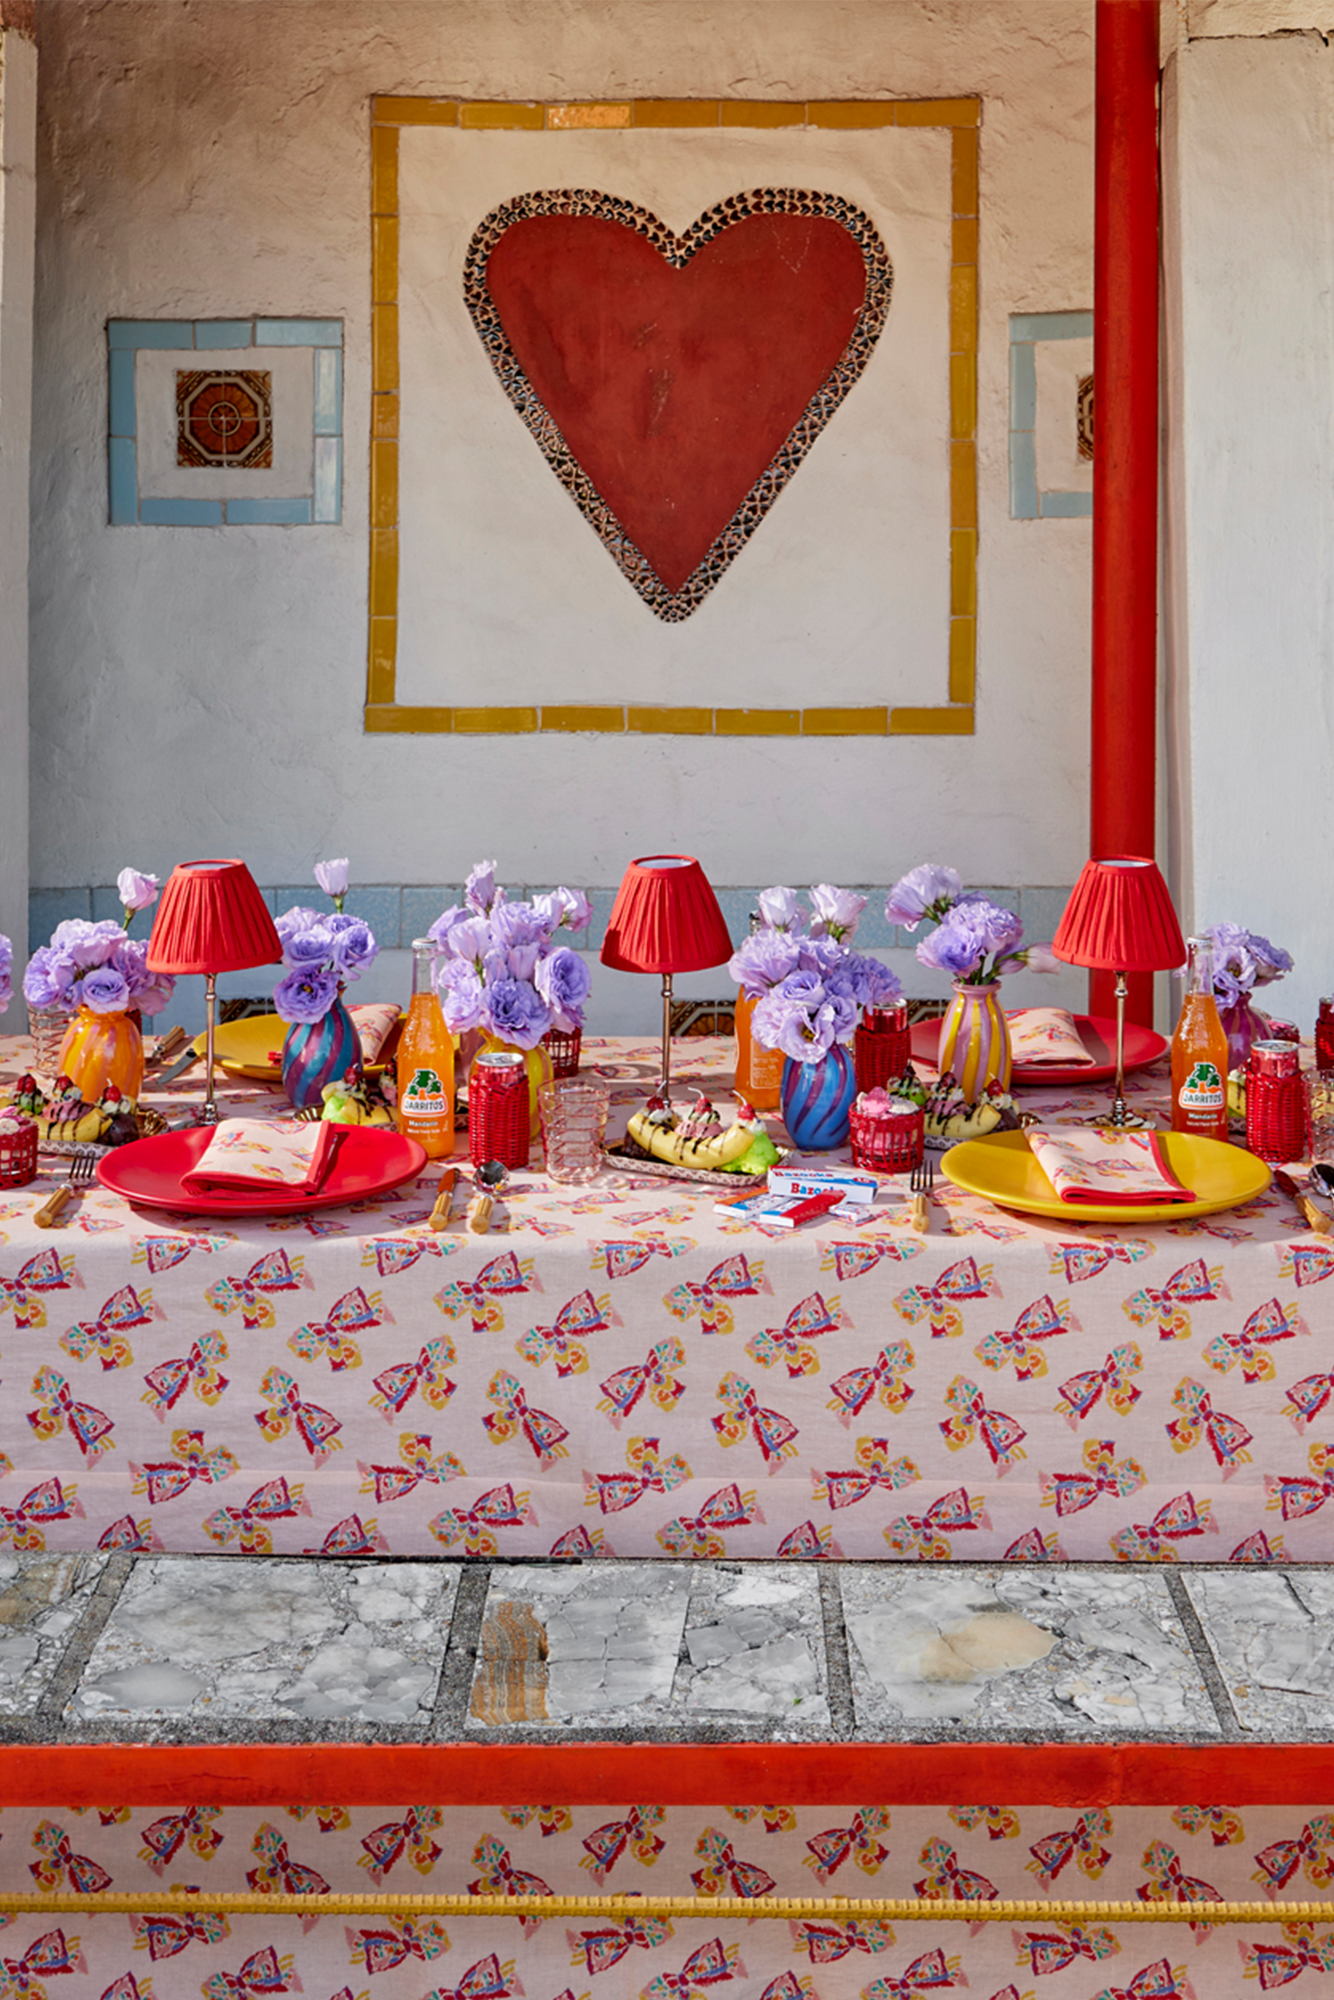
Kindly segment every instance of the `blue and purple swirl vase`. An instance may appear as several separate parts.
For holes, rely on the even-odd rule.
[[[340,997],[323,1017],[311,1023],[292,1023],[286,1032],[281,1061],[283,1084],[290,1101],[297,1110],[321,1105],[323,1086],[343,1079],[361,1060],[361,1043],[354,1024]]]
[[[851,1106],[857,1093],[855,1061],[851,1048],[836,1042],[822,1059],[805,1064],[785,1057],[780,1089],[780,1099],[784,1124],[794,1147],[802,1151],[821,1151],[834,1149],[847,1141]]]

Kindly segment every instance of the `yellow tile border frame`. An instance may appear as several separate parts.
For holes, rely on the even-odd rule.
[[[749,735],[967,735],[973,733],[976,647],[978,235],[979,99],[810,101],[658,99],[591,103],[488,102],[382,96],[372,99],[371,162],[372,274],[372,411],[370,433],[369,641],[365,728],[368,733],[500,733],[569,732]],[[406,125],[499,130],[782,127],[844,130],[936,125],[952,132],[952,242],[950,276],[950,600],[947,702],[939,706],[751,709],[568,703],[494,707],[407,706],[397,703],[399,351],[399,131]]]

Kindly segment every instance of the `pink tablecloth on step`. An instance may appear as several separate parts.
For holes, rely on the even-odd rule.
[[[643,1556],[1311,1560],[1327,1555],[1334,1483],[1334,1255],[1276,1191],[1225,1215],[1147,1227],[1026,1221],[938,1181],[926,1239],[909,1229],[906,1188],[855,1228],[832,1220],[776,1237],[716,1215],[712,1189],[612,1174],[587,1191],[553,1185],[538,1167],[517,1175],[490,1237],[426,1229],[436,1171],[384,1198],[343,1209],[227,1225],[139,1211],[96,1189],[60,1231],[37,1232],[30,1217],[53,1183],[0,1195],[0,1370],[7,1390],[0,1446],[0,1542],[12,1547]],[[610,1074],[622,1123],[654,1074],[654,1045],[587,1039],[583,1062]],[[722,1096],[730,1080],[728,1044],[678,1044],[677,1067]],[[1028,1101],[1054,1120],[1081,1116],[1105,1086],[1030,1092]],[[279,1093],[257,1084],[229,1087],[224,1109],[284,1108]],[[10,1074],[28,1046],[11,1037],[0,1048]],[[1135,1080],[1142,1101],[1164,1088],[1153,1072]]]

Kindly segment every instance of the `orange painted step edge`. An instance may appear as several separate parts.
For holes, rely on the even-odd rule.
[[[202,1801],[219,1805],[392,1804],[413,1798],[468,1806],[538,1799],[570,1804],[617,1804],[644,1798],[663,1804],[971,1803],[1075,1805],[1222,1803],[1310,1804],[1334,1796],[1334,1744],[908,1745],[858,1743],[830,1745],[300,1745],[274,1746],[13,1745],[0,1748],[0,1805],[152,1805]]]

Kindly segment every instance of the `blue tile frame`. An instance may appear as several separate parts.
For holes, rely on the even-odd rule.
[[[341,522],[343,455],[343,321],[335,319],[251,317],[246,319],[154,320],[111,319],[107,323],[109,384],[108,403],[108,496],[110,525],[123,526],[335,525]],[[313,494],[243,499],[140,498],[138,484],[135,356],[140,349],[216,350],[275,346],[313,350]]]
[[[1084,310],[1010,315],[1010,377],[1009,446],[1010,516],[1015,519],[1092,517],[1093,493],[1062,489],[1040,490],[1037,483],[1035,440],[1036,410],[1036,345],[1042,341],[1087,338],[1093,335],[1093,314]]]

